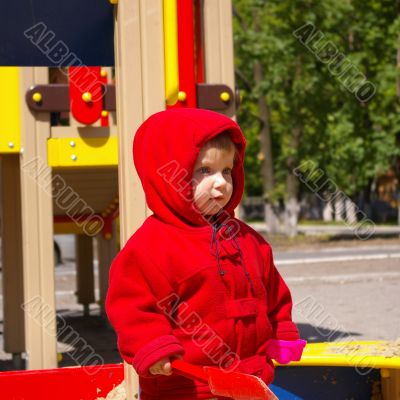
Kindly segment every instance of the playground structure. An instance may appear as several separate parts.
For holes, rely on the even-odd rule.
[[[56,79],[49,67],[0,67],[0,84],[5,94],[0,100],[0,145],[2,212],[2,243],[4,330],[4,351],[12,353],[16,363],[27,353],[27,368],[33,370],[57,368],[57,345],[54,276],[53,233],[76,234],[77,276],[77,300],[88,314],[90,304],[94,302],[93,240],[97,241],[99,268],[100,306],[103,313],[109,266],[117,250],[115,221],[119,216],[120,242],[122,246],[151,212],[147,207],[140,183],[133,166],[131,150],[134,132],[148,116],[167,107],[199,107],[211,109],[234,116],[238,101],[234,83],[231,0],[121,0],[114,6],[115,40],[115,85],[112,67],[73,66],[59,71]],[[82,370],[75,369],[75,377],[72,372],[50,371],[0,374],[0,382],[18,383],[37,389],[44,376],[67,385],[68,379],[78,379],[81,384],[64,393],[74,399],[72,391],[80,388],[83,398],[91,399],[93,395],[102,396],[125,376],[129,400],[138,393],[137,379],[131,365],[117,366],[103,366],[104,371],[93,380],[81,378]],[[302,362],[278,369],[276,390],[280,398],[301,399],[294,388],[278,378],[293,371],[293,380],[300,387],[309,366],[329,368],[363,366],[360,359],[331,355],[326,347],[307,346]],[[382,383],[384,400],[400,399],[400,356],[374,360],[374,380]],[[40,43],[42,37],[33,32],[30,40]],[[113,370],[113,378],[105,378],[108,367]],[[360,384],[368,391],[373,385],[364,381]],[[97,385],[104,393],[94,393],[93,388]]]
[[[90,127],[78,123],[71,113],[69,126],[57,126],[51,123],[49,111],[32,112],[29,101],[33,98],[43,98],[36,103],[46,105],[46,88],[51,88],[52,84],[48,84],[49,71],[46,67],[34,68],[7,67],[0,70],[0,79],[3,86],[15,96],[14,101],[4,104],[2,118],[5,132],[13,132],[3,143],[1,160],[2,172],[2,242],[3,250],[4,342],[5,351],[11,353],[17,361],[23,352],[28,352],[28,368],[43,368],[57,365],[54,278],[53,233],[76,234],[77,273],[77,299],[88,314],[89,303],[94,303],[93,236],[98,243],[100,301],[103,312],[109,265],[116,252],[115,236],[113,226],[118,210],[118,201],[116,128],[113,113],[105,116],[104,110],[100,110],[98,121]],[[107,69],[102,69],[102,79],[106,79]],[[100,78],[100,67],[97,71]]]

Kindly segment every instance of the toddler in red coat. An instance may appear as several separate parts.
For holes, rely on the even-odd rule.
[[[291,319],[292,300],[289,290],[274,265],[271,247],[256,231],[235,217],[234,211],[243,196],[245,139],[238,125],[226,116],[210,111],[198,109],[173,109],[154,114],[143,123],[136,133],[133,148],[134,163],[145,193],[147,205],[153,212],[127,242],[112,264],[106,306],[108,316],[117,334],[119,351],[126,362],[133,365],[139,376],[142,400],[209,399],[213,397],[207,385],[172,373],[171,362],[175,357],[194,364],[214,366],[230,371],[237,371],[255,375],[268,384],[273,380],[274,372],[272,357],[283,363],[300,358],[303,342],[299,338],[298,331]]]

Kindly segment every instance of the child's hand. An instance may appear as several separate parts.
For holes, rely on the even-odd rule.
[[[165,357],[153,364],[149,369],[150,373],[154,375],[160,374],[163,375],[171,375],[172,373],[172,369],[170,359],[167,357]]]

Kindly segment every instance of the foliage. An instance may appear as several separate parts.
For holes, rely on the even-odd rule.
[[[260,131],[257,103],[259,97],[264,95],[271,110],[270,120],[272,131],[275,190],[278,197],[285,197],[288,158],[291,154],[298,164],[311,160],[350,197],[367,187],[377,173],[386,171],[399,154],[400,104],[396,88],[396,75],[400,72],[396,65],[396,56],[400,41],[400,12],[394,1],[385,0],[233,0],[236,81],[243,95],[242,104],[238,114],[238,120],[247,136],[248,148],[246,163],[246,194],[251,195],[260,194],[263,190],[260,174],[259,145],[257,138]],[[360,101],[332,71],[334,64],[328,66],[329,53],[323,51],[311,51],[293,33],[308,22],[324,35],[321,43],[314,43],[316,48],[321,49],[321,44],[331,41],[353,66],[354,70],[362,73],[376,88],[376,92],[369,101]],[[264,71],[263,79],[258,86],[254,81],[253,70],[255,61],[260,61]],[[292,134],[296,125],[302,128],[301,139],[297,147],[293,147]]]

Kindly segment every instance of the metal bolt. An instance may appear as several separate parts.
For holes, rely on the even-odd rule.
[[[35,92],[34,94],[33,92],[32,98],[35,103],[40,103],[42,100],[42,94],[39,92]]]
[[[178,95],[178,99],[181,103],[182,102],[186,101],[187,97],[187,96],[186,92],[182,91],[179,91]]]
[[[73,147],[75,147],[76,143],[75,145],[75,141],[71,140],[70,142],[70,146]]]
[[[89,92],[84,92],[82,95],[82,100],[87,103],[91,102],[92,100],[92,94]]]
[[[74,161],[78,160],[77,159],[77,157],[74,153],[72,156],[71,154],[71,159]]]
[[[220,95],[220,99],[224,102],[228,102],[230,99],[230,95],[229,93],[225,91],[224,93],[223,91]]]
[[[8,145],[9,148],[14,148],[14,143],[13,142],[9,142]]]

